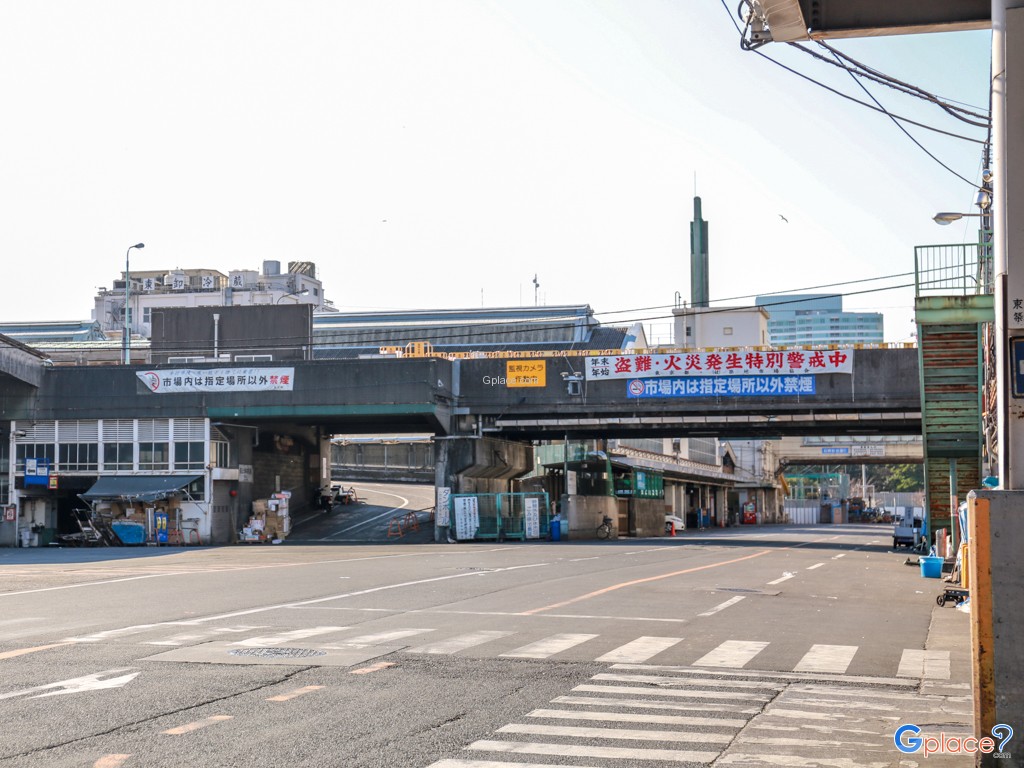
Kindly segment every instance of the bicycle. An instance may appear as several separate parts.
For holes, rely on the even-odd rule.
[[[604,516],[601,525],[597,526],[596,533],[597,537],[602,540],[607,539],[612,535],[612,517]]]

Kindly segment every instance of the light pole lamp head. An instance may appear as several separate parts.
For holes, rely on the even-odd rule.
[[[142,249],[146,246],[143,245],[145,244],[141,242],[129,247],[132,248],[138,249]]]
[[[948,225],[963,218],[963,214],[952,212],[940,212],[933,217],[933,221],[941,225]]]

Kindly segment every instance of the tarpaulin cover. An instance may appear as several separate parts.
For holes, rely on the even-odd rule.
[[[129,501],[150,502],[165,499],[203,476],[201,475],[139,475],[135,476],[112,476],[102,477],[86,492],[79,496],[86,500],[115,499]]]

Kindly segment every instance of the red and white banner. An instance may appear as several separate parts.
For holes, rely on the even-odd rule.
[[[586,376],[589,380],[700,376],[735,376],[765,374],[791,375],[824,374],[853,374],[853,349],[836,349],[832,350],[780,350],[774,351],[752,350],[623,355],[586,357]]]

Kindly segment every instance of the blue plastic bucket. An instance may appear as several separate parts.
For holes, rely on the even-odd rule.
[[[550,538],[551,541],[560,541],[561,523],[559,519],[552,519],[549,524]]]
[[[921,570],[921,575],[926,578],[941,578],[944,559],[940,557],[928,556],[923,556],[919,559]]]

